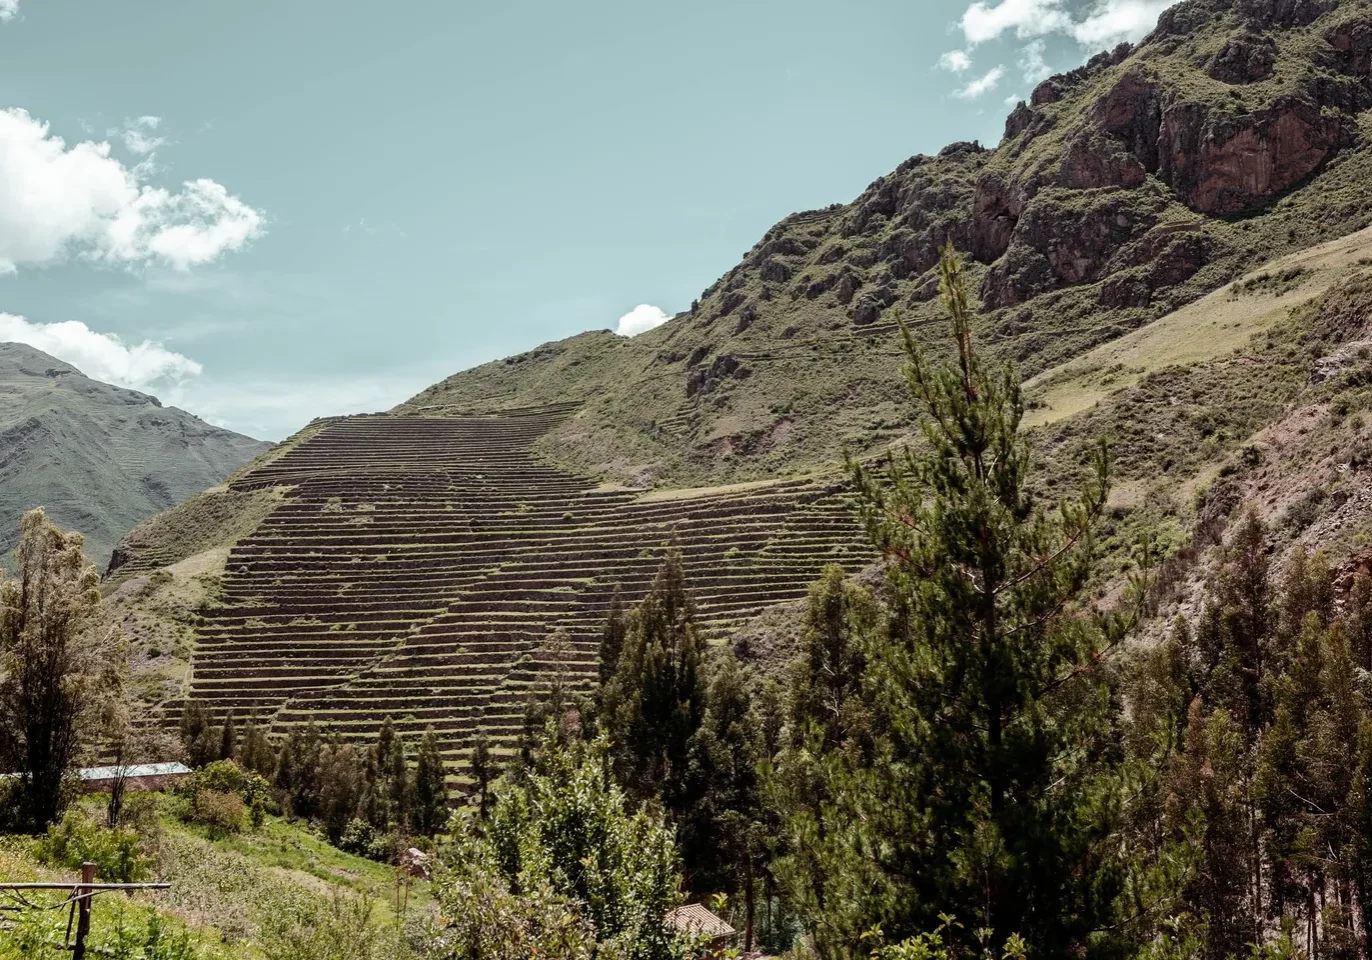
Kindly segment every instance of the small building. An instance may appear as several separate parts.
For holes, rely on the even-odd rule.
[[[77,776],[81,783],[81,792],[90,793],[109,792],[117,781],[122,777],[124,781],[124,790],[131,792],[141,792],[167,790],[193,772],[184,764],[177,762],[158,763],[84,768],[77,771]]]
[[[705,938],[707,942],[703,956],[713,958],[720,957],[738,933],[734,928],[703,905],[698,903],[681,906],[670,911],[665,916],[668,927],[691,936]]]

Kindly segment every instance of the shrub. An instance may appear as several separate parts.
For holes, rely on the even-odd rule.
[[[270,794],[270,783],[259,774],[245,770],[232,760],[219,760],[206,765],[186,780],[178,790],[184,795],[193,798],[203,791],[236,794],[247,806],[259,801],[265,804]]]
[[[354,817],[346,826],[339,841],[338,846],[345,851],[382,863],[394,863],[397,843],[395,835],[388,831],[378,829],[367,821]]]
[[[95,863],[97,880],[114,883],[135,883],[147,878],[152,859],[142,849],[138,833],[129,829],[103,827],[73,811],[67,813],[61,823],[50,827],[45,837],[39,840],[34,851],[40,860],[69,869],[77,869],[86,861]]]
[[[399,947],[390,931],[374,921],[371,900],[365,896],[337,894],[327,899],[300,893],[294,893],[269,900],[260,920],[262,954],[268,960],[391,960],[399,954]]]
[[[1282,518],[1282,525],[1294,534],[1298,534],[1310,526],[1317,518],[1322,507],[1329,495],[1322,487],[1315,487],[1287,507]]]
[[[192,819],[207,826],[212,837],[221,837],[243,831],[246,808],[242,800],[236,793],[206,789],[202,789],[195,794],[192,809]]]

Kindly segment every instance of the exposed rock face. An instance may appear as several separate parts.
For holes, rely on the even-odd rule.
[[[1288,29],[1308,25],[1338,5],[1338,0],[1238,0],[1237,9],[1240,16],[1251,23],[1266,26],[1277,26]]]
[[[1159,141],[1163,103],[1162,93],[1157,83],[1138,71],[1131,71],[1121,78],[1099,102],[1094,112],[1094,118],[1100,129],[1119,144],[1147,172],[1156,172],[1159,165]]]
[[[1086,203],[1059,187],[1041,192],[1026,207],[1016,226],[1011,247],[1004,259],[993,266],[982,285],[983,303],[997,308],[1021,303],[1033,296],[1058,287],[1101,279],[1113,255],[1127,242],[1148,232],[1156,222],[1156,210],[1125,189],[1105,192]]]
[[[1225,46],[1211,61],[1207,71],[1211,77],[1229,84],[1245,84],[1257,82],[1273,75],[1277,56],[1277,46],[1274,38],[1268,34],[1246,31],[1232,37]]]
[[[688,377],[686,385],[686,397],[692,397],[699,393],[711,393],[720,387],[724,381],[730,378],[742,380],[751,375],[751,369],[741,364],[733,355],[722,354],[713,361],[708,369],[696,369]]]
[[[970,232],[970,250],[973,257],[981,262],[990,263],[1001,257],[1009,246],[1011,238],[1023,208],[1023,198],[999,176],[992,175],[984,178],[978,183],[972,204],[972,220]]]
[[[1239,213],[1285,190],[1317,171],[1352,134],[1346,117],[1325,114],[1318,105],[1306,99],[1282,98],[1266,109],[1242,116],[1210,116],[1205,105],[1185,101],[1169,108],[1162,118],[1160,174],[1192,209],[1211,214]]]
[[[1364,78],[1372,77],[1372,20],[1358,18],[1341,24],[1330,32],[1326,38],[1336,54],[1339,67],[1344,74]]]

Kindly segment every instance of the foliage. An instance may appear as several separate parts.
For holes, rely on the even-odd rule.
[[[373,901],[366,896],[336,892],[328,898],[295,892],[273,899],[268,903],[260,920],[261,946],[265,960],[392,960],[400,955],[395,930],[384,926],[375,919]]]
[[[16,793],[18,817],[28,829],[39,831],[55,820],[63,807],[63,781],[88,738],[103,706],[121,690],[122,649],[116,632],[103,626],[97,571],[85,562],[80,535],[60,532],[39,508],[24,515],[20,527],[20,540],[14,554],[17,572],[11,579],[0,576],[0,768],[19,772]]]
[[[178,787],[178,791],[193,796],[203,790],[237,794],[246,805],[269,794],[270,784],[261,775],[242,767],[231,758],[213,762],[198,770]]]
[[[692,740],[703,722],[707,692],[702,657],[704,648],[696,630],[694,603],[686,588],[679,548],[670,549],[645,599],[631,611],[623,628],[610,624],[609,633],[624,632],[614,674],[602,694],[602,723],[608,734],[617,778],[636,798],[660,797],[669,810],[681,813],[689,804],[688,766]]]
[[[554,942],[571,951],[590,949],[595,956],[618,956],[630,960],[668,960],[682,951],[664,924],[665,913],[675,904],[679,879],[676,850],[662,814],[649,806],[633,813],[629,799],[611,777],[609,749],[605,741],[560,745],[551,729],[536,766],[517,779],[509,776],[495,784],[493,808],[487,821],[468,815],[457,826],[451,875],[439,886],[438,898],[448,922],[445,937],[455,938],[452,956],[467,958],[507,955],[481,952],[483,943],[494,945],[505,930],[516,942],[549,950]]]
[[[1119,635],[1119,624],[1083,609],[1080,600],[1089,571],[1092,529],[1106,498],[1107,462],[1103,451],[1078,499],[1049,514],[1028,495],[1029,451],[1018,431],[1023,402],[1012,370],[987,368],[973,349],[961,263],[944,251],[941,296],[953,322],[957,364],[936,368],[907,334],[907,386],[921,413],[922,445],[891,454],[876,470],[853,466],[869,535],[889,561],[885,598],[891,615],[879,623],[861,595],[846,597],[830,583],[812,614],[811,660],[838,668],[796,718],[809,724],[794,752],[793,782],[814,788],[813,800],[788,814],[789,855],[783,869],[822,956],[853,956],[860,934],[876,925],[901,938],[932,928],[942,913],[974,916],[988,937],[1018,931],[1033,951],[1081,947],[1111,917],[1117,868],[1106,843],[1115,805],[1111,758],[1115,734],[1110,693],[1092,667]],[[862,706],[845,706],[855,687]]]
[[[97,880],[113,883],[134,883],[148,878],[153,859],[144,849],[138,832],[132,829],[101,826],[73,809],[59,823],[49,827],[45,836],[36,843],[35,853],[43,862],[69,869],[79,869],[84,862],[95,862]]]
[[[212,789],[199,789],[194,793],[191,808],[191,819],[208,827],[211,838],[221,838],[230,834],[240,833],[244,828],[247,809],[242,800],[236,793]]]

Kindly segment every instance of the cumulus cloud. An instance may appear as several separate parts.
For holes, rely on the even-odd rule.
[[[16,315],[0,312],[0,342],[22,342],[71,364],[93,379],[140,390],[178,384],[203,372],[201,364],[158,343],[146,340],[137,344],[128,344],[116,335],[99,333],[77,321],[36,323]]]
[[[990,70],[985,74],[973,80],[965,86],[956,91],[954,95],[963,99],[977,99],[995,88],[1006,73],[1006,68],[1002,65],[998,65]]]
[[[19,5],[18,0],[0,0],[0,22],[4,22],[13,18],[17,15]]]
[[[965,11],[958,23],[969,46],[987,42],[1011,32],[1020,40],[1031,40],[1055,34],[1071,37],[1084,47],[1097,47],[1140,38],[1151,30],[1160,14],[1177,0],[1097,0],[1084,10],[1070,8],[1065,0],[1001,0],[995,3],[976,0]]]
[[[1062,0],[1004,0],[994,5],[978,0],[968,7],[958,22],[968,43],[974,45],[995,39],[1010,30],[1022,39],[1027,39],[1069,29],[1073,21],[1062,7]]]
[[[1108,46],[1124,41],[1138,40],[1150,32],[1164,10],[1173,5],[1176,0],[1101,0],[1087,17],[1073,26],[1071,35],[1084,47]]]
[[[211,179],[187,180],[177,192],[144,183],[152,165],[143,162],[130,169],[111,156],[109,143],[82,142],[69,147],[63,139],[50,133],[48,125],[17,108],[0,111],[0,274],[15,272],[21,266],[45,266],[73,256],[95,261],[124,264],[158,262],[181,271],[239,249],[265,231],[265,216]],[[139,130],[152,130],[157,124],[139,124]]]
[[[939,58],[937,65],[941,68],[956,73],[962,72],[971,67],[971,60],[968,54],[962,50],[953,50],[945,53]]]
[[[670,316],[657,306],[641,304],[620,318],[615,332],[619,335],[629,337],[635,336],[659,326],[669,320]]]

